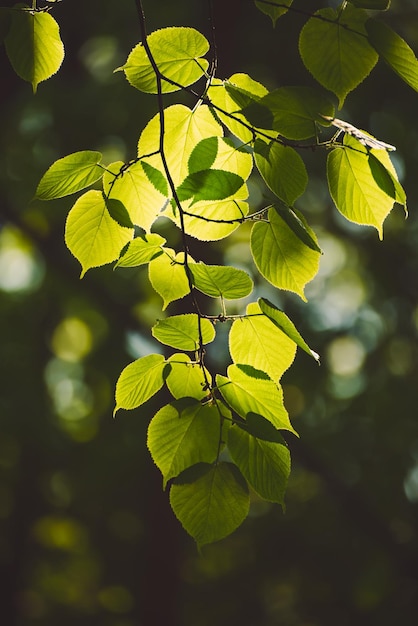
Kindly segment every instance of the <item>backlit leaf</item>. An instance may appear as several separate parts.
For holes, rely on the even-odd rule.
[[[133,409],[138,407],[144,403],[159,391],[164,383],[164,371],[166,367],[166,363],[164,357],[158,354],[150,354],[131,363],[122,370],[116,385],[116,404],[114,413],[120,409]]]
[[[366,30],[364,25],[368,16],[366,12],[351,5],[347,5],[343,11],[326,8],[318,10],[314,15],[322,18],[313,17],[308,20],[300,33],[299,48],[302,59],[307,68],[318,82],[338,96],[341,108],[348,93],[360,84],[369,74],[378,60],[378,55],[372,46],[368,43]]]
[[[311,350],[292,322],[284,312],[279,309],[265,298],[260,298],[258,302],[261,311],[284,333],[298,346],[304,350],[308,354],[319,361],[319,356],[315,351]]]
[[[157,256],[161,255],[163,252],[162,247],[166,240],[158,234],[151,233],[143,236],[136,237],[133,241],[129,242],[128,246],[126,250],[117,262],[115,267],[136,267],[147,263]]]
[[[183,297],[189,293],[190,288],[184,264],[184,253],[182,252],[176,255],[172,249],[165,249],[165,253],[152,259],[149,264],[149,278],[152,285],[155,290],[163,299],[163,311],[172,302]]]
[[[94,151],[81,151],[69,155],[58,160],[53,163],[43,176],[37,187],[35,198],[41,200],[49,200],[63,197],[84,189],[100,179],[104,173],[104,169],[98,165],[102,158],[102,153]]]
[[[15,5],[15,9],[11,13],[11,22],[10,29],[5,39],[5,45],[7,54],[15,72],[24,80],[30,82],[35,93],[39,83],[49,78],[58,71],[64,58],[64,47],[60,37],[59,27],[56,21],[48,12],[30,11],[22,9],[28,5]]]
[[[164,109],[165,128],[164,137],[164,149],[168,167],[174,183],[176,187],[184,180],[189,173],[189,159],[196,145],[203,139],[223,135],[222,127],[215,119],[207,105],[202,105],[192,110],[183,105],[177,104]],[[138,144],[138,157],[160,151],[160,118],[158,114],[151,119],[142,132]],[[159,153],[153,156],[146,158],[146,162],[161,172],[165,172]]]
[[[122,171],[123,162],[117,162],[108,166],[103,178],[103,184],[104,190],[110,199],[115,199],[120,201],[125,207],[129,214],[132,223],[142,228],[148,232],[166,202],[166,198],[156,188],[149,179],[149,173],[145,173],[142,162],[137,162]]]
[[[199,319],[197,314],[190,313],[182,315],[172,316],[166,319],[158,321],[152,328],[152,333],[155,338],[162,343],[181,350],[190,351],[197,351],[200,342],[199,327]],[[212,342],[215,336],[215,329],[209,320],[205,319],[200,319],[200,326],[203,345]]]
[[[281,387],[270,379],[266,373],[252,367],[234,364],[229,366],[227,371],[228,377],[217,375],[216,384],[226,403],[239,415],[245,419],[248,413],[255,413],[261,415],[273,424],[277,429],[288,430],[296,434],[290,423],[289,417],[283,403],[283,393]]]
[[[133,237],[133,229],[122,227],[111,217],[106,207],[105,199],[102,192],[94,190],[90,190],[80,197],[76,202],[69,213],[66,221],[65,240],[66,244],[72,253],[79,261],[82,267],[82,277],[89,268],[101,266],[116,260],[119,256],[122,249]]]
[[[242,92],[247,95],[245,102],[250,102],[254,99],[258,99],[264,96],[268,93],[267,89],[260,83],[254,80],[246,74],[233,74],[227,81],[222,81],[214,78],[208,91],[208,95],[213,104],[220,108],[224,113],[216,108],[216,113],[219,118],[232,133],[246,144],[254,139],[254,134],[248,127],[248,123],[240,112],[242,105],[238,103],[231,94],[237,91]],[[246,125],[245,126],[238,120],[242,120]]]
[[[254,224],[251,236],[251,249],[254,260],[261,274],[276,287],[297,293],[302,299],[306,300],[304,293],[304,287],[316,274],[318,270],[320,253],[304,243],[287,224],[273,207],[268,214],[269,222],[260,221]],[[297,215],[312,238],[316,241],[315,235],[305,222],[303,216]]]
[[[228,448],[234,461],[248,482],[259,495],[266,500],[283,504],[288,479],[290,472],[290,454],[286,445],[258,439],[237,426],[229,428],[228,437]]]
[[[218,137],[209,137],[201,141],[196,145],[191,154],[188,161],[188,165],[189,173],[192,173],[208,169],[213,165],[218,151]]]
[[[246,316],[234,321],[229,334],[229,351],[234,362],[246,364],[267,373],[273,381],[278,381],[284,372],[289,368],[293,361],[296,353],[296,344],[264,314],[257,303],[252,303],[247,306]]]
[[[293,148],[274,142],[267,144],[263,141],[257,140],[254,147],[256,165],[269,188],[284,202],[289,205],[293,205],[297,198],[303,194],[306,188],[308,181],[308,177],[304,163],[301,157]]]
[[[179,27],[169,27],[152,32],[147,38],[147,41],[156,64],[162,76],[172,80],[182,86],[189,86],[201,78],[208,68],[208,60],[200,58],[209,51],[209,43],[203,35],[193,28]],[[121,68],[124,72],[129,83],[141,91],[149,93],[157,93],[157,83],[155,71],[149,59],[144,46],[141,42],[132,51],[128,57],[126,64]],[[162,79],[162,91],[166,93],[176,91],[181,88]]]
[[[199,546],[217,541],[232,533],[247,517],[249,509],[249,498],[248,489],[236,466],[230,463],[221,462],[215,465],[194,482],[179,484],[173,484],[170,491],[170,502],[175,514],[185,529],[195,540]]]
[[[193,277],[193,282],[196,288],[207,295],[213,297],[222,297],[226,299],[233,299],[242,298],[251,293],[253,286],[253,282],[247,273],[242,270],[226,266],[219,266],[205,265],[204,263],[190,264],[190,270]]]
[[[380,21],[369,19],[366,23],[366,28],[369,40],[372,45],[379,54],[400,78],[416,91],[418,91],[418,61],[415,54],[408,44],[386,24]]]
[[[211,463],[215,461],[218,453],[220,430],[220,417],[215,405],[204,404],[192,398],[183,398],[176,400],[160,409],[151,421],[148,430],[147,444],[153,459],[163,475],[165,487],[169,479],[177,476],[186,469],[198,463]]]
[[[343,138],[345,148],[338,148],[331,151],[327,160],[327,174],[330,193],[337,208],[347,219],[358,224],[374,226],[378,230],[379,238],[383,237],[383,223],[395,203],[393,197],[381,188],[373,175],[368,158],[368,150],[354,138],[347,135]],[[374,151],[374,156],[379,160],[379,151]]]
[[[192,397],[200,400],[207,395],[206,384],[206,378],[211,383],[211,377],[208,371],[205,369],[206,377],[204,377],[202,369],[198,363],[192,362],[189,356],[183,353],[178,353],[171,356],[168,361],[170,364],[170,370],[167,376],[166,383],[171,394],[176,398]]]

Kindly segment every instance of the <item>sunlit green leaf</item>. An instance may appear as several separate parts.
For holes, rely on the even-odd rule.
[[[263,313],[258,304],[250,303],[246,311],[247,316],[236,320],[232,325],[229,335],[229,348],[231,356],[234,362],[250,365],[255,368],[266,372],[272,380],[278,381],[284,372],[289,368],[293,361],[296,353],[296,344],[267,317]]]
[[[350,221],[360,224],[373,226],[378,230],[379,238],[383,237],[383,223],[393,206],[394,202],[393,196],[380,187],[370,168],[367,148],[352,137],[345,135],[344,140],[344,148],[333,149],[328,156],[327,165],[328,182],[331,195],[338,210]],[[374,154],[379,160],[378,153],[375,149]]]
[[[151,421],[149,426],[147,443],[153,459],[163,475],[165,486],[170,479],[177,476],[184,470],[199,462],[210,463],[215,461],[218,453],[220,432],[220,417],[215,405],[204,404],[192,398],[183,398],[174,401],[160,409]]]
[[[131,363],[122,370],[116,385],[116,404],[114,413],[120,409],[133,409],[138,407],[143,404],[160,390],[164,383],[164,371],[166,367],[166,363],[164,357],[158,354],[150,354]]]
[[[244,419],[248,413],[255,413],[261,415],[273,424],[277,429],[288,430],[296,434],[290,423],[288,414],[283,403],[283,393],[281,387],[270,379],[266,373],[252,367],[234,364],[229,366],[227,371],[228,377],[217,375],[216,382],[219,390],[227,404],[239,415]]]
[[[222,462],[215,465],[194,482],[179,484],[173,484],[170,491],[170,502],[175,514],[185,529],[195,540],[199,546],[217,541],[232,533],[244,520],[248,514],[249,508],[249,498],[248,489],[243,478],[236,467],[229,463]]]
[[[261,274],[270,282],[277,287],[297,293],[302,299],[306,300],[304,293],[304,287],[316,274],[318,270],[320,253],[304,243],[287,224],[274,208],[269,211],[269,222],[260,221],[254,224],[251,236],[251,249],[254,260]],[[312,238],[316,241],[315,235],[306,223],[302,215],[297,215]]]
[[[109,215],[102,191],[90,190],[80,197],[76,202],[67,217],[65,235],[65,242],[72,253],[79,261],[82,267],[82,277],[89,268],[101,266],[116,260],[119,256],[122,249],[133,237],[133,229],[122,227]]]
[[[256,0],[255,4],[261,11],[269,16],[272,20],[274,26],[278,18],[279,18],[287,12],[287,7],[291,6],[293,0],[282,0],[276,3],[281,6],[275,6],[274,2],[264,2],[261,0]]]
[[[167,376],[166,383],[172,395],[176,398],[192,397],[200,400],[208,394],[206,387],[207,381],[211,384],[211,377],[208,371],[205,369],[206,379],[200,366],[197,362],[192,362],[189,356],[183,353],[176,353],[170,357],[168,361],[171,368]]]
[[[152,328],[152,333],[155,338],[162,343],[181,350],[192,351],[196,351],[200,345],[199,323],[200,325],[202,344],[204,345],[212,342],[215,336],[215,329],[209,320],[205,319],[199,319],[197,314],[191,313],[182,315],[172,316],[166,319],[158,321]]]
[[[203,35],[193,28],[179,27],[169,27],[152,32],[147,38],[148,44],[155,62],[162,76],[171,80],[182,86],[189,86],[201,78],[208,68],[208,60],[200,58],[209,51],[209,43]],[[124,72],[129,83],[141,91],[149,93],[157,93],[157,81],[154,68],[149,59],[144,46],[141,42],[132,51],[128,57],[126,64],[121,68]],[[166,93],[180,90],[179,86],[174,85],[162,79],[162,91]]]
[[[179,185],[189,173],[189,159],[195,146],[203,139],[216,136],[221,137],[223,133],[222,127],[215,119],[207,105],[202,105],[192,110],[183,105],[177,104],[165,109],[164,114],[165,129],[164,136],[164,150],[169,170],[175,186]],[[146,126],[141,134],[138,144],[138,157],[160,151],[160,117],[157,113]],[[146,162],[161,172],[165,172],[159,153],[153,156],[147,158]]]
[[[240,112],[242,106],[230,95],[235,91],[243,92],[246,96],[246,102],[251,101],[255,98],[257,100],[268,93],[267,89],[261,84],[255,81],[249,76],[241,73],[232,75],[227,81],[222,81],[214,78],[208,91],[208,96],[213,103],[223,111],[216,109],[216,114],[223,123],[234,135],[242,140],[245,144],[254,139],[254,134],[248,127],[248,123]],[[243,120],[244,126],[239,120]]]
[[[143,228],[147,233],[158,216],[166,201],[166,199],[156,188],[149,179],[149,172],[145,173],[141,162],[137,162],[125,169],[121,169],[124,163],[120,162],[116,162],[108,166],[103,178],[103,184],[104,190],[110,199],[115,199],[120,201],[125,207],[129,214],[132,223]]]
[[[153,233],[137,237],[133,241],[129,242],[128,246],[126,250],[116,263],[115,267],[136,267],[147,263],[157,256],[163,254],[162,246],[163,246],[166,240],[158,234]]]
[[[172,302],[178,299],[182,298],[190,292],[190,288],[184,264],[184,253],[182,252],[176,255],[174,251],[170,249],[165,249],[165,254],[156,257],[149,262],[149,278],[152,285],[155,290],[162,298],[164,303],[163,310]]]
[[[374,48],[400,78],[416,91],[418,91],[418,61],[415,54],[408,44],[386,24],[380,21],[369,19],[366,23],[366,28],[370,42]]]
[[[304,244],[313,250],[321,253],[321,250],[316,240],[312,235],[312,231],[307,227],[306,223],[302,220],[300,215],[297,210],[280,204],[275,204],[274,209],[293,232]]]
[[[192,274],[195,287],[207,295],[213,297],[222,297],[226,299],[234,299],[246,297],[252,291],[253,283],[247,273],[242,270],[227,266],[210,266],[203,263],[190,264],[190,270]]]
[[[378,55],[372,46],[368,43],[366,30],[364,25],[368,16],[366,12],[351,5],[347,5],[343,11],[327,8],[321,9],[315,13],[315,17],[310,18],[302,29],[299,41],[299,49],[304,64],[318,82],[338,96],[341,107],[348,93],[360,84],[369,74],[378,60]]]
[[[257,140],[254,146],[255,158],[256,164],[264,180],[270,189],[282,200],[289,205],[293,205],[297,198],[303,194],[306,188],[308,181],[308,177],[304,163],[299,154],[293,149],[274,142],[267,144],[263,141]]]
[[[86,150],[74,153],[55,161],[46,172],[39,183],[36,192],[35,198],[41,200],[49,200],[63,197],[84,189],[100,179],[104,172],[103,168],[98,165],[103,157],[100,152]]]
[[[290,454],[286,445],[258,439],[237,426],[229,428],[228,439],[228,448],[234,461],[248,482],[259,495],[266,500],[283,504],[288,479],[290,472]]]
[[[58,71],[64,58],[64,47],[60,37],[59,26],[53,17],[48,12],[28,11],[23,9],[28,5],[15,5],[15,9],[11,13],[11,23],[9,31],[5,38],[5,45],[7,54],[15,72],[24,80],[30,82],[35,93],[39,83],[49,78]]]
[[[290,339],[298,346],[311,356],[315,358],[315,360],[319,361],[319,356],[315,351],[311,350],[292,322],[284,312],[279,309],[265,298],[260,298],[258,302],[261,311]]]

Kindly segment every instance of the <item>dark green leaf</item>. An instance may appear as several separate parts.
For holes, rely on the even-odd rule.
[[[232,172],[213,169],[209,169],[190,173],[177,189],[177,194],[180,201],[187,200],[193,198],[195,203],[201,200],[215,201],[224,199],[233,196],[240,188],[244,183],[243,178]]]
[[[108,211],[110,216],[121,226],[128,228],[134,228],[128,212],[126,208],[123,203],[119,200],[114,198],[105,198],[106,207]]]
[[[155,189],[165,196],[168,196],[168,186],[167,181],[163,174],[157,169],[149,164],[145,161],[141,161],[141,165],[148,179],[153,185]]]
[[[190,174],[203,170],[209,169],[213,164],[217,155],[218,149],[218,139],[216,136],[204,139],[195,146],[188,160],[188,168]]]

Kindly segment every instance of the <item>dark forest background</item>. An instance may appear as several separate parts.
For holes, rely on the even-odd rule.
[[[134,158],[139,133],[156,111],[156,100],[131,88],[120,73],[113,73],[140,38],[135,3],[64,0],[53,9],[67,52],[60,73],[39,86],[37,95],[14,74],[1,47],[0,160],[0,623],[9,626],[210,626],[410,626],[418,621],[418,149],[417,96],[380,61],[368,79],[350,95],[338,116],[398,147],[393,159],[409,198],[409,219],[396,207],[385,223],[383,243],[372,229],[348,224],[337,215],[326,189],[324,153],[304,155],[312,178],[298,205],[319,235],[324,254],[319,275],[309,286],[307,305],[296,296],[271,293],[269,297],[285,308],[312,348],[322,355],[321,368],[301,352],[283,380],[286,405],[301,439],[289,439],[293,462],[285,512],[253,497],[250,517],[235,534],[199,553],[171,512],[160,475],[146,449],[146,428],[159,400],[112,419],[114,382],[127,362],[154,350],[149,327],[160,314],[162,304],[150,288],[145,270],[92,269],[81,282],[79,265],[66,248],[63,238],[65,219],[73,198],[47,203],[31,201],[40,177],[54,160],[81,149],[101,150],[108,161]],[[271,89],[281,85],[314,84],[298,57],[297,36],[306,18],[289,12],[275,26],[248,1],[214,1],[221,77],[245,71]],[[149,32],[170,25],[194,26],[209,36],[207,3],[188,0],[144,0]],[[392,0],[392,10],[381,16],[418,51],[418,1]],[[204,259],[252,267],[245,228],[228,241],[210,245]],[[209,357],[223,370],[228,362],[226,348],[218,344]],[[329,3],[295,0],[295,7],[318,8]],[[261,195],[255,182],[252,191],[256,203]]]

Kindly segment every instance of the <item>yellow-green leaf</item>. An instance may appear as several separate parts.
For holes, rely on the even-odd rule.
[[[133,237],[133,229],[120,226],[110,215],[106,207],[105,199],[102,192],[94,190],[90,190],[80,197],[76,202],[69,213],[66,221],[65,240],[68,247],[72,253],[79,261],[82,267],[82,277],[88,269],[110,263],[118,258],[122,249]]]
[[[49,12],[29,11],[27,5],[15,5],[15,10],[12,11],[10,29],[5,39],[6,50],[11,63],[16,73],[24,80],[31,83],[35,93],[39,83],[49,78],[59,70],[64,57],[64,47],[60,37],[59,26]]]
[[[49,200],[63,197],[84,189],[98,180],[103,175],[104,171],[99,165],[102,158],[102,153],[95,151],[89,151],[85,150],[70,154],[54,162],[49,168],[43,176],[37,187],[35,198],[39,200]]]
[[[144,403],[159,391],[164,383],[164,371],[166,367],[166,363],[164,357],[158,354],[150,354],[131,363],[122,370],[116,385],[116,404],[114,413],[121,408],[127,410],[136,408]]]

